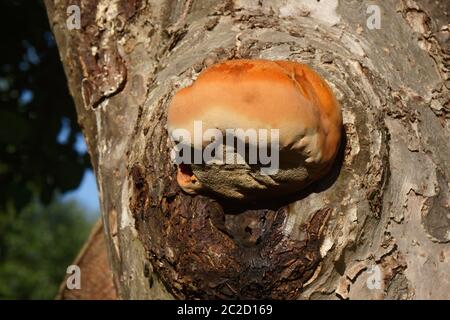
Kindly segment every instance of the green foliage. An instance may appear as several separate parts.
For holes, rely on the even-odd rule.
[[[67,87],[67,83],[59,57],[57,48],[49,27],[48,20],[42,1],[16,0],[0,1],[0,25],[2,44],[0,52],[0,299],[22,298],[27,299],[53,299],[65,274],[66,268],[73,260],[87,237],[91,224],[86,218],[86,214],[73,203],[50,203],[55,196],[78,187],[84,172],[90,166],[87,154],[74,148],[81,134],[76,119],[75,108]]]
[[[54,299],[59,286],[65,275],[66,269],[73,261],[87,237],[93,222],[87,220],[85,213],[74,202],[64,203],[55,202],[47,206],[36,204],[29,205],[21,213],[7,212],[0,214],[0,299]]]
[[[41,1],[15,0],[9,0],[0,2],[0,25],[2,44],[0,52],[0,211],[6,210],[7,205],[19,209],[31,201],[36,195],[43,203],[50,203],[56,190],[61,193],[74,189],[79,186],[84,170],[90,166],[87,154],[78,152],[74,147],[80,132],[76,119],[75,107],[68,91],[66,79],[60,61],[56,45],[50,30],[44,6]],[[66,138],[57,139],[65,123]]]

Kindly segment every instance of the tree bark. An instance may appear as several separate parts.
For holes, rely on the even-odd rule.
[[[450,299],[450,193],[450,105],[448,3],[432,1],[393,1],[231,0],[222,2],[207,0],[100,0],[46,0],[46,6],[97,178],[104,229],[114,280],[120,299],[220,298],[333,299]],[[191,84],[201,70],[216,62],[238,58],[288,59],[310,65],[328,81],[342,106],[346,140],[332,174],[294,197],[287,199],[272,199],[255,207],[241,205],[230,207],[209,196],[189,196],[181,192],[175,181],[175,170],[168,158],[169,146],[165,125],[167,105],[176,90]],[[74,4],[81,8],[81,29],[72,31],[66,27],[67,7]],[[381,28],[370,30],[366,24],[368,18],[367,7],[375,3],[381,10]],[[251,222],[254,227],[249,234],[243,231]]]

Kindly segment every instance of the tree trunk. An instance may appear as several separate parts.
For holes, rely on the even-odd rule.
[[[448,2],[442,1],[245,0],[214,1],[208,0],[100,0],[47,0],[46,5],[98,182],[104,231],[118,295],[124,299],[224,298],[331,299],[405,299],[450,298],[450,212],[449,208],[450,168],[449,33]],[[174,168],[169,159],[169,145],[165,126],[167,105],[176,90],[191,84],[201,70],[218,61],[238,58],[258,58],[296,61],[310,65],[328,81],[342,106],[346,141],[332,174],[295,197],[251,207],[244,204],[231,208],[211,197],[186,195],[177,187]],[[81,29],[69,30],[66,25],[68,6],[74,4],[81,8]],[[381,9],[380,29],[369,28],[374,18],[373,3]],[[257,243],[242,231],[251,221],[256,226],[251,236],[260,239]]]

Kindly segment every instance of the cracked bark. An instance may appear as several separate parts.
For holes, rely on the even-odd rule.
[[[448,3],[431,1],[385,1],[378,3],[382,11],[380,31],[366,29],[366,8],[372,1],[331,1],[317,2],[294,0],[272,1],[238,0],[219,3],[207,0],[179,1],[135,1],[46,0],[47,9],[98,181],[104,229],[114,281],[120,297],[143,299],[200,298],[373,299],[450,298],[450,212],[449,208],[450,154],[449,50]],[[168,160],[168,144],[165,126],[167,105],[176,90],[190,84],[201,70],[218,61],[235,58],[289,59],[311,65],[329,82],[342,106],[346,141],[332,175],[291,199],[274,199],[255,208],[231,208],[207,196],[190,197],[181,192],[174,181],[175,173]],[[82,26],[81,30],[68,30],[65,23],[67,5],[80,5]],[[367,285],[378,274],[373,270],[380,270],[377,286]]]

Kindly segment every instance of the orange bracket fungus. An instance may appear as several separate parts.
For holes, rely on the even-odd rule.
[[[191,86],[179,90],[173,98],[168,110],[168,127],[169,135],[174,143],[174,157],[178,166],[177,182],[186,193],[194,194],[206,191],[237,200],[262,198],[268,195],[282,195],[299,191],[328,173],[336,157],[341,140],[342,120],[340,106],[328,85],[316,72],[306,65],[289,61],[247,60],[230,60],[213,65],[201,73]]]

